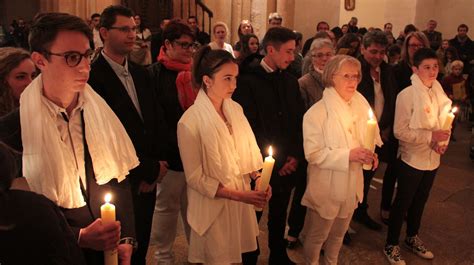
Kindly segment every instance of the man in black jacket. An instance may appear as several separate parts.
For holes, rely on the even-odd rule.
[[[89,83],[105,100],[122,122],[135,147],[140,163],[138,167],[131,171],[129,176],[134,208],[138,248],[132,257],[132,264],[145,264],[145,259],[148,248],[155,201],[156,185],[166,173],[167,167],[165,160],[164,148],[166,129],[156,102],[156,98],[151,87],[151,82],[146,69],[127,60],[126,56],[131,51],[135,37],[135,24],[132,11],[122,6],[111,6],[103,10],[101,17],[100,32],[104,42],[104,47],[97,59],[92,63]]]
[[[74,234],[76,240],[83,251],[87,264],[103,264],[104,260],[103,251],[115,249],[119,240],[118,252],[120,259],[126,263],[130,261],[135,234],[129,179],[124,179],[119,183],[115,178],[99,184],[98,177],[104,180],[104,176],[96,173],[103,173],[104,168],[117,171],[119,167],[112,167],[103,158],[105,155],[92,154],[89,150],[107,149],[95,141],[98,137],[112,141],[108,136],[107,127],[91,119],[88,113],[97,114],[97,109],[107,112],[109,107],[87,86],[86,82],[89,76],[90,66],[89,56],[93,53],[89,43],[93,37],[89,27],[81,18],[63,13],[45,13],[37,16],[31,28],[29,40],[32,52],[32,59],[37,67],[41,70],[41,74],[25,90],[22,99],[30,104],[19,103],[21,108],[0,119],[0,141],[19,151],[26,151],[23,157],[25,164],[22,169],[24,175],[30,184],[32,191],[45,195],[59,206]],[[108,192],[113,194],[112,202],[116,205],[117,222],[104,224],[100,218],[100,207],[104,202],[104,195]],[[127,137],[125,130],[115,127],[115,137]],[[32,134],[43,136],[35,140],[23,136]],[[119,121],[115,116],[105,115],[101,118]],[[47,183],[52,184],[42,186],[37,183]],[[124,159],[117,163],[125,163],[128,158]],[[49,174],[49,172],[62,172],[57,174]],[[132,166],[127,166],[126,170],[131,170]],[[94,131],[98,135],[89,135]],[[60,182],[66,185],[55,185]]]
[[[377,119],[382,139],[384,143],[383,148],[376,148],[376,153],[380,156],[381,160],[388,163],[384,178],[384,187],[395,181],[395,175],[393,163],[396,156],[396,141],[393,135],[393,127],[395,103],[397,87],[397,83],[391,66],[384,62],[388,41],[385,34],[379,30],[375,30],[364,35],[361,51],[363,55],[359,58],[362,68],[362,79],[358,86],[358,90],[367,100],[371,106]],[[367,197],[371,181],[375,172],[370,170],[364,170],[364,195],[363,202],[360,203],[353,216],[354,220],[363,224],[369,228],[375,230],[380,230],[382,226],[370,218],[367,212]],[[390,195],[388,206],[389,208],[392,200]]]
[[[297,79],[285,71],[294,58],[295,41],[296,37],[295,33],[289,29],[281,27],[277,27],[269,29],[263,40],[263,46],[267,55],[260,61],[246,67],[246,72],[240,73],[237,83],[237,88],[233,96],[235,100],[241,104],[252,128],[262,153],[266,156],[268,148],[272,145],[274,152],[275,164],[270,182],[273,194],[269,204],[269,213],[268,220],[269,238],[268,242],[270,250],[269,264],[293,264],[286,254],[286,247],[284,237],[287,211],[291,190],[294,186],[297,171],[303,160],[302,123],[303,107]]]

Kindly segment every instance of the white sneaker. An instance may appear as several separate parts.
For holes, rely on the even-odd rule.
[[[400,251],[400,247],[397,245],[386,245],[383,251],[389,262],[393,265],[407,265],[401,256]]]
[[[430,259],[430,260],[434,258],[434,254],[429,250],[426,248],[424,244],[418,236],[417,235],[412,237],[407,237],[405,240],[405,247],[410,250],[414,253],[421,257],[425,259]]]

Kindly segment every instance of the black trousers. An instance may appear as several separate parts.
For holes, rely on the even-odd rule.
[[[295,188],[292,201],[291,206],[290,212],[288,218],[288,224],[289,228],[288,235],[297,238],[303,228],[306,214],[306,206],[301,205],[301,201],[306,189],[307,181],[307,164],[305,161],[304,165],[299,166],[297,172]]]
[[[395,161],[391,161],[393,162],[388,163],[384,174],[383,181],[382,190],[381,209],[388,211],[390,210],[392,204],[395,187],[395,184],[397,180],[397,162]]]
[[[405,215],[407,216],[407,236],[411,237],[417,235],[420,227],[421,220],[426,202],[433,184],[437,169],[433,170],[419,170],[410,166],[399,159],[397,164],[399,173],[397,195],[390,211],[389,226],[387,238],[387,244],[392,245],[398,245],[401,229]]]
[[[284,237],[285,230],[286,226],[287,212],[289,202],[291,195],[291,187],[272,187],[272,197],[269,202],[268,223],[267,222],[268,230],[268,246],[270,250],[270,256],[269,260],[274,261],[279,260],[282,256],[286,258],[286,243]],[[284,176],[287,177],[294,177],[292,176]]]
[[[156,187],[153,192],[146,193],[142,193],[138,194],[138,183],[132,182],[132,196],[134,208],[135,222],[136,239],[138,243],[138,249],[133,253],[132,258],[132,265],[146,265],[146,256],[148,249],[151,231],[153,215],[155,206],[156,198]]]

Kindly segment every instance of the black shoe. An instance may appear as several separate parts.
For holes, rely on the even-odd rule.
[[[343,239],[343,244],[347,246],[349,246],[351,243],[352,239],[348,231],[346,231],[346,232]]]
[[[366,212],[364,213],[354,214],[353,216],[353,220],[363,225],[372,230],[374,230],[378,231],[382,229],[382,227],[379,223],[375,222]]]
[[[286,247],[287,249],[291,249],[291,250],[296,248],[300,246],[301,245],[301,241],[300,243],[299,239],[294,240],[296,241],[292,241],[286,240]]]

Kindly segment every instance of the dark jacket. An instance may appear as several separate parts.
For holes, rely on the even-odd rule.
[[[285,71],[276,71],[272,73],[267,73],[262,67],[258,61],[254,61],[253,64],[248,66],[240,74],[237,81],[237,87],[234,93],[233,97],[242,107],[256,137],[259,146],[264,156],[267,156],[268,147],[271,145],[274,151],[274,157],[276,161],[273,173],[277,172],[285,163],[288,156],[295,157],[302,164],[304,159],[303,150],[302,127],[303,105],[297,79]],[[275,178],[273,176],[271,182],[273,186],[284,185],[292,178],[287,177]]]
[[[53,202],[41,195],[31,192],[16,190],[10,190],[0,195],[0,225],[5,226],[11,226],[10,229],[0,229],[0,260],[4,265],[13,264],[65,265],[86,265],[82,252],[77,243],[77,241],[59,208]]]
[[[437,31],[429,32],[426,30],[423,31],[423,32],[429,40],[431,49],[437,51],[440,46],[442,42],[442,33]]]
[[[396,156],[397,146],[397,141],[394,136],[393,132],[393,128],[395,109],[395,105],[398,88],[398,86],[393,68],[383,61],[380,66],[380,77],[381,87],[384,97],[384,108],[379,122],[378,123],[381,133],[382,139],[384,143],[381,149],[377,149],[377,153],[379,153],[381,160],[386,162],[394,160]],[[358,86],[358,90],[366,99],[369,103],[372,109],[374,109],[375,99],[374,82],[370,73],[370,64],[361,56],[358,58],[361,63],[362,79]]]
[[[452,47],[456,48],[456,49],[461,60],[464,64],[463,73],[468,74],[471,67],[469,62],[474,59],[474,43],[468,36],[465,42],[461,43],[457,37],[457,36],[450,40],[449,41],[449,45]]]
[[[87,190],[82,192],[87,205],[79,208],[70,209],[60,208],[73,232],[77,240],[78,238],[80,229],[86,227],[96,219],[100,217],[100,207],[104,202],[104,194],[107,192],[114,194],[114,201],[117,211],[117,218],[121,223],[121,238],[126,237],[131,237],[135,238],[135,228],[134,215],[130,185],[128,178],[118,184],[116,180],[112,180],[108,183],[103,185],[97,185],[94,175],[92,162],[88,150],[87,144],[85,141],[84,154],[87,184]],[[21,129],[19,108],[9,114],[0,118],[0,141],[21,153],[23,149],[21,135]],[[91,258],[93,260],[102,259],[101,252],[83,249],[88,264],[98,264],[94,262],[90,262]]]
[[[130,74],[132,75],[143,119],[141,119],[130,98],[124,86],[102,54],[100,54],[97,59],[92,63],[91,68],[90,77],[88,82],[91,86],[107,103],[121,121],[129,136],[135,148],[138,157],[140,161],[140,165],[131,171],[129,176],[132,182],[137,183],[142,180],[150,184],[154,182],[158,176],[159,172],[159,160],[166,160],[166,142],[160,140],[167,135],[167,129],[163,124],[162,113],[155,103],[156,99],[155,95],[151,89],[150,80],[146,69],[130,61],[128,63]]]
[[[397,89],[397,94],[405,88],[411,85],[411,76],[413,72],[411,68],[407,62],[402,60],[395,66],[394,65],[394,70],[396,78],[398,90]]]
[[[179,103],[176,84],[176,80],[178,73],[177,71],[170,70],[160,63],[158,62],[151,65],[148,69],[152,79],[152,90],[156,93],[158,104],[163,111],[164,120],[169,130],[169,137],[167,137],[167,141],[168,151],[167,155],[169,167],[171,170],[183,172],[183,167],[179,151],[177,140],[177,124],[184,112]]]

